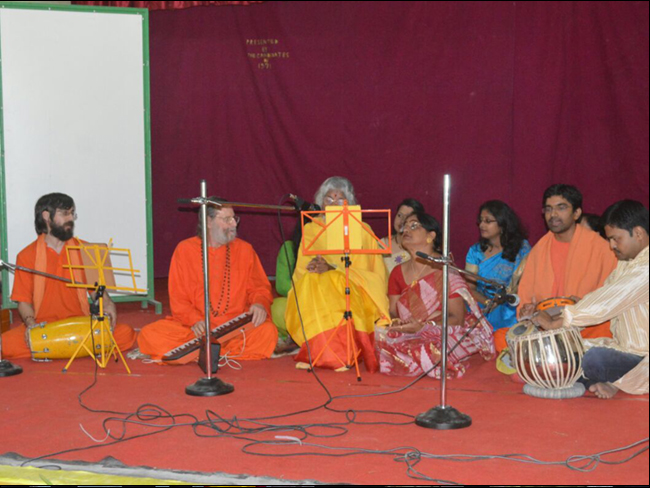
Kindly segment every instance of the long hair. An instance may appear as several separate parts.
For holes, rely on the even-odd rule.
[[[580,222],[586,222],[591,229],[592,230],[600,235],[604,238],[606,237],[604,230],[604,226],[602,217],[596,214],[590,213],[583,213],[580,218]]]
[[[50,220],[52,220],[57,209],[69,210],[75,206],[74,200],[68,195],[61,193],[50,193],[39,198],[35,206],[35,219],[34,223],[36,232],[39,235],[47,233],[48,229],[45,219],[43,219],[42,214],[43,211],[48,211],[50,216]]]
[[[503,258],[514,263],[524,241],[527,237],[527,233],[516,213],[504,202],[499,200],[491,200],[482,204],[479,209],[478,216],[479,220],[482,211],[485,210],[494,216],[501,231],[500,242],[503,249]],[[484,238],[480,238],[479,243],[482,252],[485,252],[489,246],[489,241]]]
[[[406,198],[400,202],[397,206],[395,210],[395,214],[396,216],[402,206],[406,206],[412,208],[414,213],[420,212],[425,214],[425,209],[421,202],[413,198]],[[399,232],[399,229],[394,229],[395,232]]]
[[[331,190],[337,190],[342,192],[345,196],[349,205],[357,205],[357,201],[353,185],[348,179],[338,176],[334,176],[325,180],[318,189],[314,197],[314,202],[323,209],[325,208],[323,201],[327,193]]]

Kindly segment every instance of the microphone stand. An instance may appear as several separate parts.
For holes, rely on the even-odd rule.
[[[443,286],[442,315],[443,319],[442,328],[442,343],[441,390],[440,405],[418,415],[415,421],[416,425],[427,428],[442,430],[460,429],[471,426],[472,421],[469,416],[446,404],[446,388],[447,354],[449,283],[449,269],[450,265],[449,252],[449,205],[450,175],[444,175],[443,226]]]
[[[207,197],[207,187],[206,180],[202,179],[200,183],[200,197],[189,199],[177,199],[178,203],[200,205],[200,214],[202,231],[201,235],[202,243],[202,256],[204,287],[204,319],[205,325],[204,352],[207,377],[201,378],[193,384],[186,387],[185,391],[187,395],[206,397],[216,396],[228,394],[234,392],[234,386],[224,382],[218,378],[212,376],[212,351],[211,344],[209,276],[209,250],[207,232],[207,205],[219,207],[226,206],[233,206],[251,208],[277,210],[296,211],[295,207],[234,202],[230,202],[219,199],[212,200]]]

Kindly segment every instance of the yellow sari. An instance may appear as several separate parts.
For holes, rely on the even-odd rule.
[[[308,272],[307,265],[316,255],[303,255],[303,244],[312,242],[322,227],[316,223],[310,223],[305,226],[293,279],[296,287],[289,292],[285,317],[288,332],[301,349],[295,361],[309,362],[305,341],[306,336],[313,361],[320,355],[315,365],[335,369],[346,366],[348,343],[345,327],[336,328],[342,321],[346,307],[345,292],[345,264],[342,260],[343,254],[321,256],[336,269],[321,274]],[[360,353],[359,360],[365,362],[367,371],[377,371],[378,365],[374,351],[374,325],[387,325],[390,321],[387,291],[387,277],[386,268],[381,254],[352,254],[350,272],[350,298],[356,348]],[[378,244],[370,234],[364,233],[362,239],[362,249],[379,249]],[[327,241],[326,230],[312,250],[325,250]],[[297,295],[304,326],[304,334],[296,305]]]

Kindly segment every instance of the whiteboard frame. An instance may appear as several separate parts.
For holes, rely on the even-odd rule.
[[[0,9],[19,10],[52,11],[79,12],[97,15],[102,13],[136,15],[142,17],[142,50],[143,70],[142,74],[143,86],[142,94],[144,105],[144,148],[145,152],[144,163],[146,242],[146,263],[147,269],[146,294],[114,295],[114,302],[142,302],[142,308],[146,308],[149,303],[155,305],[156,313],[162,313],[162,307],[160,303],[155,301],[153,267],[153,235],[152,212],[151,167],[150,76],[149,45],[149,11],[145,9],[82,6],[42,4],[21,4],[0,2]],[[2,260],[11,262],[8,255],[7,200],[5,165],[5,131],[2,69],[0,69],[0,236],[2,243],[0,250]],[[16,308],[18,304],[10,300],[9,274],[7,270],[2,269],[2,308]],[[0,56],[3,48],[0,44]],[[120,242],[114,243],[120,248]]]

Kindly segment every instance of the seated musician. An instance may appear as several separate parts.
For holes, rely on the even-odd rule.
[[[639,202],[625,199],[610,206],[604,214],[605,231],[610,245],[619,261],[617,267],[607,279],[602,287],[588,294],[578,303],[563,310],[563,316],[553,320],[544,311],[534,318],[544,329],[554,329],[564,326],[589,327],[611,319],[612,338],[599,338],[586,340],[587,351],[583,359],[584,383],[587,388],[601,398],[612,398],[619,389],[631,394],[647,394],[649,390],[648,358],[649,274],[649,211]]]
[[[86,289],[68,287],[65,282],[26,272],[17,269],[11,298],[18,303],[18,312],[24,324],[3,334],[2,338],[3,356],[7,358],[27,358],[32,355],[26,340],[26,327],[31,327],[38,323],[59,321],[73,317],[90,315],[88,300],[88,293]],[[68,263],[66,249],[70,246],[80,246],[80,241],[74,237],[74,227],[77,216],[74,201],[70,196],[59,193],[53,193],[42,196],[37,202],[35,208],[35,227],[38,238],[19,253],[16,265],[69,279],[70,271],[65,267]],[[116,307],[108,295],[104,293],[104,311],[110,319],[116,343],[121,350],[128,350],[135,342],[136,334],[130,326],[117,323]],[[73,266],[81,264],[80,250],[69,250]],[[85,284],[85,275],[81,269],[74,272],[77,281]]]
[[[582,213],[582,195],[578,189],[570,185],[558,184],[550,187],[545,191],[543,198],[543,212],[549,231],[545,236],[541,238],[528,255],[527,263],[519,285],[520,306],[517,313],[520,318],[529,316],[533,313],[536,303],[554,297],[575,297],[579,299],[601,286],[616,266],[616,258],[605,241],[596,233],[578,224]],[[582,330],[582,337],[611,337],[608,323]]]
[[[254,328],[244,331],[222,345],[220,354],[243,360],[265,359],[271,356],[277,341],[278,333],[274,324],[268,319],[272,300],[271,287],[257,255],[250,244],[237,238],[237,227],[239,220],[232,207],[225,206],[220,208],[207,206],[207,224],[209,255],[210,326],[214,328],[246,312],[251,312]],[[201,237],[193,237],[179,242],[171,260],[169,276],[169,294],[172,316],[145,326],[137,337],[140,353],[151,356],[154,360],[161,359],[164,354],[196,337],[205,336],[204,289]],[[198,235],[202,234],[199,223]]]
[[[412,376],[426,372],[430,377],[440,378],[440,367],[432,368],[441,358],[442,291],[443,281],[442,265],[427,262],[416,256],[417,251],[439,258],[442,235],[438,221],[428,214],[418,212],[406,218],[401,239],[411,255],[411,260],[394,268],[389,279],[388,290],[391,316],[395,319],[390,327],[376,327],[375,341],[381,372],[386,374]],[[448,326],[449,351],[477,321],[482,320],[448,356],[448,377],[461,377],[465,371],[464,359],[477,352],[487,359],[491,359],[495,353],[491,326],[482,317],[480,310],[463,278],[454,270],[450,270],[449,277]]]
[[[305,255],[301,244],[293,277],[295,288],[290,291],[285,315],[287,330],[295,342],[301,347],[296,359],[298,368],[309,368],[309,356],[320,367],[342,371],[347,370],[348,346],[352,349],[344,327],[338,327],[346,311],[346,289],[345,266],[341,259],[343,254]],[[359,361],[363,361],[368,371],[374,372],[378,369],[373,346],[374,336],[375,323],[388,323],[388,299],[386,295],[386,270],[381,254],[353,254],[351,258],[350,275],[350,306],[355,329],[354,336],[356,350],[360,352]],[[350,205],[357,205],[353,184],[346,178],[335,176],[329,178],[322,183],[314,198],[315,203],[323,209],[333,206],[341,206],[346,199]],[[312,243],[323,229],[316,221],[306,224],[304,228],[303,243]],[[367,231],[361,234],[361,249],[379,249],[378,243]],[[335,230],[328,228],[318,239],[313,249],[323,249],[329,234]],[[296,304],[296,294],[300,310]]]

